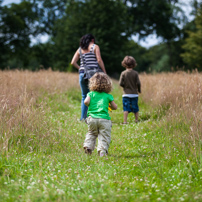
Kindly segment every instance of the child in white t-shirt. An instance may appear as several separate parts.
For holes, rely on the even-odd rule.
[[[122,66],[126,68],[126,70],[121,73],[119,81],[119,84],[122,88],[123,86],[123,93],[122,97],[124,116],[124,120],[123,124],[127,124],[127,121],[128,113],[132,112],[135,116],[135,122],[138,122],[138,114],[139,110],[138,101],[138,93],[141,93],[141,85],[139,77],[138,72],[133,70],[137,65],[136,60],[131,56],[125,56],[124,60],[122,62]]]

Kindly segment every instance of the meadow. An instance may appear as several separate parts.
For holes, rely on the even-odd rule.
[[[190,72],[161,73],[157,74],[139,74],[142,86],[142,92],[139,97],[140,116],[139,122],[135,123],[133,114],[129,114],[128,124],[123,126],[122,97],[122,90],[118,85],[117,81],[113,80],[114,89],[112,93],[118,106],[117,110],[110,113],[112,120],[112,140],[109,150],[109,155],[105,157],[98,157],[96,150],[90,156],[85,154],[82,146],[87,130],[86,122],[80,122],[80,102],[81,98],[78,80],[78,74],[70,73],[54,72],[50,70],[34,72],[33,71],[0,71],[0,201],[4,202],[21,201],[55,201],[59,202],[64,201],[72,202],[81,201],[91,201],[128,202],[139,201],[202,201],[202,74],[196,71]]]

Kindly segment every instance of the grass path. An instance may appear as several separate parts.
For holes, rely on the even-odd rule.
[[[121,99],[121,90],[116,86],[112,93],[119,108],[111,113],[112,120],[113,124],[112,129],[112,140],[107,157],[99,158],[95,150],[91,156],[87,156],[84,152],[82,146],[88,126],[83,122],[78,121],[80,113],[80,94],[79,90],[74,90],[61,94],[47,94],[37,102],[40,103],[46,99],[44,118],[37,126],[41,133],[40,138],[31,133],[27,138],[25,133],[10,142],[13,146],[5,153],[0,156],[0,201],[73,201],[99,201],[120,202],[125,201],[129,202],[138,201],[202,201],[202,170],[201,163],[202,159],[197,159],[179,146],[172,134],[172,130],[178,130],[182,134],[187,130],[183,123],[179,129],[176,125],[169,125],[164,116],[164,111],[157,115],[157,110],[148,106],[140,100],[140,122],[135,124],[133,115],[129,114],[129,125],[122,125],[123,117]]]

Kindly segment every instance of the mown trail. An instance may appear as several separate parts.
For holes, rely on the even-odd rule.
[[[153,107],[149,104],[147,104],[141,99],[146,95],[140,95],[140,122],[136,124],[132,114],[129,115],[129,124],[122,125],[123,118],[121,98],[121,90],[115,82],[115,87],[112,93],[119,107],[117,111],[113,111],[111,114],[113,124],[112,129],[112,141],[109,150],[109,156],[100,158],[95,150],[91,156],[87,156],[84,152],[82,146],[87,130],[87,125],[83,122],[78,121],[80,113],[80,89],[71,88],[64,92],[44,93],[38,98],[35,107],[39,116],[31,119],[34,127],[31,131],[24,128],[16,129],[19,133],[8,140],[8,149],[2,152],[0,159],[0,201],[111,201],[109,202],[127,201],[202,201],[202,174],[201,159],[194,155],[189,144],[178,137],[182,136],[185,137],[187,130],[187,124],[178,119],[172,120],[168,119],[169,108],[160,106]],[[39,118],[38,122],[34,119]],[[25,120],[23,124],[27,124]]]

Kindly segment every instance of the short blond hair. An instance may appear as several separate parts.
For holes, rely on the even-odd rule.
[[[136,67],[137,64],[135,59],[131,56],[125,56],[121,64],[122,64],[123,67],[128,68],[132,68]]]
[[[100,72],[98,72],[94,74],[89,80],[89,87],[90,91],[94,91],[101,92],[109,93],[112,89],[112,82],[110,78],[104,73]]]

